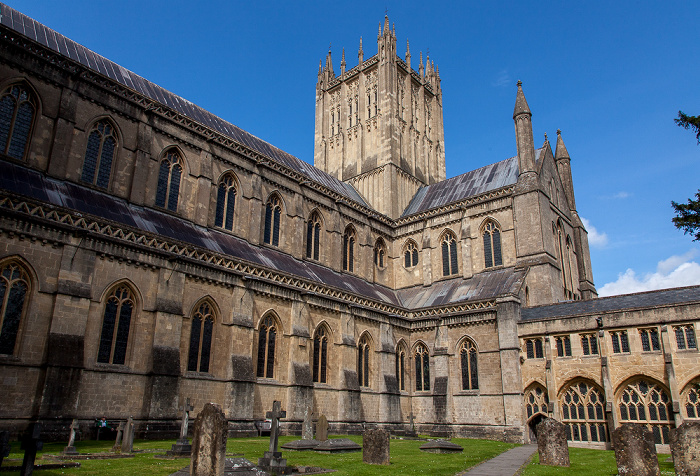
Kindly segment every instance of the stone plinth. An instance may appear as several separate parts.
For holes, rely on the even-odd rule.
[[[287,466],[286,462],[286,458],[282,458],[282,452],[272,452],[268,451],[264,453],[263,458],[259,458],[257,466],[262,469],[271,474],[281,475],[290,474],[294,471],[292,467]]]
[[[625,423],[612,432],[612,443],[614,450],[619,476],[660,476],[657,455],[652,433],[644,425]]]
[[[686,421],[677,428],[670,430],[670,447],[673,458],[674,467],[677,476],[700,476],[700,422],[696,421]]]
[[[227,421],[220,406],[213,403],[207,403],[197,417],[195,423],[190,470],[190,476],[223,476],[224,472],[226,443],[227,437]]]
[[[539,463],[543,465],[568,467],[570,464],[566,431],[566,425],[551,418],[544,418],[536,427],[537,440],[539,456]]]
[[[302,439],[300,440],[295,440],[281,445],[281,448],[287,450],[303,451],[315,449],[321,442],[315,439]]]
[[[314,451],[325,453],[333,453],[354,452],[361,451],[362,447],[349,439],[343,438],[337,438],[324,441],[314,448]]]
[[[380,429],[365,430],[363,434],[363,462],[369,464],[390,465],[390,433],[388,430]]]
[[[172,445],[171,450],[167,451],[168,456],[181,456],[185,457],[187,456],[191,456],[192,450],[192,446],[187,438],[183,439],[179,438],[176,443]]]
[[[462,452],[463,448],[461,446],[446,440],[433,440],[425,443],[419,449],[422,451],[432,453],[455,453]]]

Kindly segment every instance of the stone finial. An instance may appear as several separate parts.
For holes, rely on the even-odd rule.
[[[557,140],[555,152],[555,160],[566,159],[571,159],[565,145],[563,139],[561,135],[561,130],[557,129]]]
[[[522,82],[518,79],[517,86],[517,90],[516,101],[514,110],[513,119],[522,114],[532,115],[523,92],[522,86]]]

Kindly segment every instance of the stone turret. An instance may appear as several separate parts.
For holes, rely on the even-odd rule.
[[[564,190],[569,206],[570,210],[575,211],[576,209],[574,192],[573,187],[573,182],[570,163],[570,157],[561,135],[561,130],[557,130],[557,140],[555,152],[555,159],[560,178],[562,182]]]
[[[533,179],[529,177],[536,175],[535,168],[535,155],[532,124],[531,118],[532,114],[527,103],[522,87],[522,81],[517,81],[517,94],[513,117],[515,124],[515,128],[519,170],[520,177],[519,182],[524,178],[531,186]]]

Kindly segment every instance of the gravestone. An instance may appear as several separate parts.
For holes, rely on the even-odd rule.
[[[388,430],[380,429],[369,429],[364,431],[363,436],[363,462],[368,464],[389,465],[390,463],[390,434]]]
[[[429,441],[422,445],[419,449],[424,452],[444,454],[453,453],[458,453],[463,451],[463,447],[450,441],[439,439],[441,440],[433,440]]]
[[[320,442],[314,438],[312,415],[312,410],[310,406],[305,410],[305,415],[303,423],[302,435],[302,439],[288,442],[281,446],[281,448],[288,450],[304,451],[314,449]]]
[[[116,440],[115,438],[115,443],[112,448],[112,452],[119,453],[121,452],[121,450],[123,435],[125,424],[125,422],[120,422],[117,431]]]
[[[304,418],[303,425],[302,435],[302,439],[306,440],[310,440],[314,439],[314,435],[312,417],[312,411],[311,407],[307,407]]]
[[[0,468],[4,459],[10,454],[11,446],[9,441],[10,435],[8,431],[2,431],[0,434]]]
[[[638,424],[625,423],[612,432],[612,443],[614,450],[619,476],[659,476],[660,474],[656,450],[652,433],[644,425]]]
[[[122,453],[133,453],[134,427],[133,419],[130,415],[124,427],[121,449]]]
[[[536,431],[540,465],[559,466],[570,466],[568,447],[566,432],[566,426],[560,422],[552,418],[545,418],[536,426]]]
[[[696,421],[686,421],[677,428],[670,430],[670,445],[675,471],[677,476],[700,476],[700,422]]]
[[[24,434],[21,443],[21,449],[25,450],[22,466],[20,472],[20,476],[31,476],[33,472],[34,464],[36,457],[36,451],[43,449],[43,442],[39,440],[42,428],[40,423],[31,423]]]
[[[313,450],[320,453],[338,453],[357,452],[362,450],[362,447],[350,439],[344,438],[334,438],[319,443]]]
[[[63,453],[65,455],[77,455],[79,454],[75,447],[75,442],[76,432],[79,428],[78,420],[73,418],[70,428],[70,433],[68,445],[64,448]]]
[[[269,449],[258,461],[258,467],[273,474],[290,474],[294,468],[286,466],[286,458],[282,458],[282,453],[277,450],[279,434],[279,419],[286,417],[286,411],[281,410],[281,402],[275,400],[273,403],[273,410],[266,413],[266,418],[271,420],[270,441]]]
[[[228,423],[223,411],[219,405],[212,403],[207,403],[197,417],[195,422],[192,446],[192,457],[190,467],[190,476],[224,476],[225,457]]]
[[[415,417],[412,413],[408,415],[408,419],[411,425],[410,430],[405,431],[405,436],[412,437],[417,437],[417,432],[415,429]]]
[[[316,440],[323,442],[328,439],[328,423],[326,417],[322,414],[319,418],[317,422],[316,429]]]
[[[189,422],[189,412],[195,408],[190,403],[190,399],[187,397],[185,405],[181,409],[183,413],[181,424],[180,435],[176,443],[172,445],[171,450],[167,452],[168,455],[177,456],[187,456],[191,455],[192,446],[187,438]]]

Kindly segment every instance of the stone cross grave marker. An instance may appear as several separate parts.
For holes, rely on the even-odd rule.
[[[390,434],[388,430],[382,429],[368,429],[363,432],[363,462],[369,464],[390,465]]]
[[[9,456],[11,448],[10,441],[10,436],[8,431],[2,431],[0,434],[0,468],[2,465],[2,463],[5,457]]]
[[[639,424],[625,423],[612,432],[611,438],[616,460],[619,476],[659,476],[660,472],[658,462],[655,445],[652,433],[647,429],[645,425]]]
[[[212,403],[207,403],[196,418],[194,428],[190,469],[190,476],[223,476],[225,467],[225,457],[228,423],[223,411],[219,405]]]
[[[121,448],[125,424],[122,420],[119,424],[115,441],[115,443],[112,448],[112,451],[116,453],[120,453],[121,452]]]
[[[412,412],[408,415],[408,419],[411,425],[411,426],[410,430],[406,432],[407,437],[408,436],[417,436],[417,433],[415,429],[415,417]]]
[[[307,440],[312,440],[314,436],[313,426],[312,419],[312,411],[311,407],[307,407],[305,413],[303,424],[302,439]]]
[[[134,428],[133,417],[129,416],[124,429],[122,443],[121,448],[124,453],[133,453]]]
[[[258,459],[258,467],[273,474],[286,474],[290,473],[292,468],[286,466],[286,459],[282,458],[282,453],[277,451],[279,432],[279,419],[286,418],[286,411],[281,410],[281,402],[275,400],[273,403],[273,410],[266,413],[266,418],[271,420],[270,440],[269,451],[265,452],[262,458]]]
[[[670,430],[670,445],[675,471],[678,476],[687,476],[700,475],[700,422],[687,420],[678,427]]]
[[[322,414],[319,418],[317,422],[316,433],[316,439],[319,441],[326,441],[328,438],[328,423],[326,417]]]
[[[180,409],[183,413],[182,417],[180,433],[180,437],[168,452],[169,455],[176,455],[183,456],[191,454],[192,446],[187,438],[189,421],[189,412],[195,409],[191,404],[188,397],[184,406],[180,407]]]
[[[76,432],[79,428],[78,420],[73,418],[70,428],[70,433],[68,445],[63,449],[63,454],[68,455],[75,455],[79,454],[75,447],[75,442]]]
[[[570,466],[566,429],[565,425],[552,418],[544,418],[537,426],[537,439],[540,464],[552,466]]]
[[[275,453],[277,451],[279,432],[279,419],[286,418],[286,411],[281,410],[281,401],[273,401],[273,410],[266,413],[266,418],[271,420],[271,428],[270,439],[269,452]]]
[[[36,452],[43,448],[43,442],[39,440],[42,428],[40,423],[31,423],[28,428],[23,437],[21,445],[21,449],[25,451],[22,465],[20,473],[21,476],[32,476],[34,464],[36,457]]]

